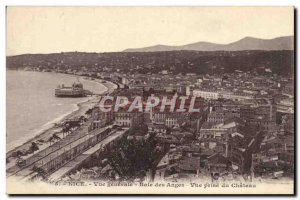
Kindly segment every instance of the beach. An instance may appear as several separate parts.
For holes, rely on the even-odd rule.
[[[101,97],[99,93],[95,94],[97,95],[93,95],[83,100],[76,104],[72,110],[68,110],[65,114],[58,116],[53,120],[49,121],[43,129],[37,134],[32,132],[32,137],[22,144],[15,147],[7,151],[6,155],[7,159],[7,168],[8,168],[14,165],[16,159],[14,155],[17,151],[23,152],[29,149],[33,142],[37,143],[39,149],[33,153],[35,153],[44,149],[50,146],[49,142],[47,142],[51,136],[52,137],[54,133],[61,137],[62,136],[60,132],[62,128],[56,125],[68,119],[77,118],[85,115],[86,111],[93,107],[97,102],[99,102]],[[96,83],[105,87],[105,90],[101,93],[109,93],[118,87],[112,83],[107,81],[103,82],[99,79],[95,79],[93,80],[86,80],[89,81],[96,82]],[[25,159],[33,155],[34,154],[28,154],[21,157]],[[72,76],[71,74],[66,76]]]

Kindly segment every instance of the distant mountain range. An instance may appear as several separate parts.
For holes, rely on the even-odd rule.
[[[175,46],[159,45],[141,48],[133,48],[124,50],[124,52],[146,52],[169,51],[187,50],[202,51],[232,51],[255,50],[274,51],[279,50],[294,50],[294,36],[286,36],[284,37],[279,37],[272,39],[262,39],[250,37],[246,37],[242,39],[232,43],[226,44],[219,44],[207,42],[200,42],[179,46]]]

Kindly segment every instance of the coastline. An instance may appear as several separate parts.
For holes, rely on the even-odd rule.
[[[35,133],[32,137],[21,144],[19,144],[15,147],[14,147],[9,150],[5,149],[7,150],[6,155],[7,161],[10,161],[6,164],[8,165],[9,163],[14,164],[14,162],[10,162],[14,159],[12,156],[15,152],[27,150],[31,145],[32,142],[36,142],[39,140],[47,141],[53,134],[59,132],[60,128],[55,126],[56,123],[59,123],[72,118],[79,117],[86,114],[85,113],[86,111],[91,108],[98,102],[100,101],[100,95],[104,93],[109,92],[109,93],[115,90],[117,87],[114,83],[107,81],[104,83],[100,82],[103,80],[99,79],[94,79],[96,80],[89,80],[87,81],[92,81],[102,85],[106,88],[101,94],[97,94],[92,96],[85,100],[75,104],[74,103],[75,109],[72,110],[52,120],[51,120],[39,128],[41,128],[41,129]],[[43,142],[45,143],[39,144],[39,150],[35,152],[37,152],[48,147],[48,146],[47,142]],[[29,157],[34,154],[30,154],[21,157],[25,158]],[[78,75],[66,74],[65,75],[73,76],[77,76]],[[82,76],[79,77],[83,78]]]

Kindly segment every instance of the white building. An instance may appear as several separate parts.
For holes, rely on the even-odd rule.
[[[235,101],[241,101],[249,99],[253,99],[254,97],[253,95],[247,94],[237,94],[230,92],[223,91],[219,93],[219,98],[229,99]]]
[[[170,128],[174,127],[174,126],[178,125],[178,122],[177,117],[167,116],[169,117],[166,117],[165,125]]]
[[[190,86],[186,86],[186,96],[190,96],[191,95],[191,91]]]
[[[127,78],[123,77],[122,78],[121,83],[124,85],[128,85],[129,82]]]
[[[218,99],[219,97],[219,96],[218,92],[214,91],[207,91],[196,89],[194,90],[193,91],[193,96],[205,98],[203,99]]]

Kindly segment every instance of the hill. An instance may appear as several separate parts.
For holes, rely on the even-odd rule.
[[[168,51],[188,50],[201,51],[233,51],[256,50],[270,51],[283,50],[294,50],[294,36],[287,36],[285,37],[280,37],[272,39],[262,39],[250,37],[246,37],[238,41],[232,43],[226,44],[220,44],[205,42],[200,42],[179,46],[175,46],[159,45],[142,48],[128,49],[124,50],[124,52],[145,52]]]
[[[7,69],[37,68],[43,70],[66,71],[82,71],[88,73],[106,72],[109,73],[116,72],[133,74],[138,73],[146,74],[147,73],[157,73],[163,70],[167,70],[173,74],[198,73],[196,74],[217,73],[230,73],[236,70],[255,72],[264,72],[267,67],[274,73],[281,75],[294,74],[294,51],[284,50],[282,51],[179,51],[157,52],[127,52],[105,53],[92,53],[76,52],[45,54],[29,54],[7,57]]]

